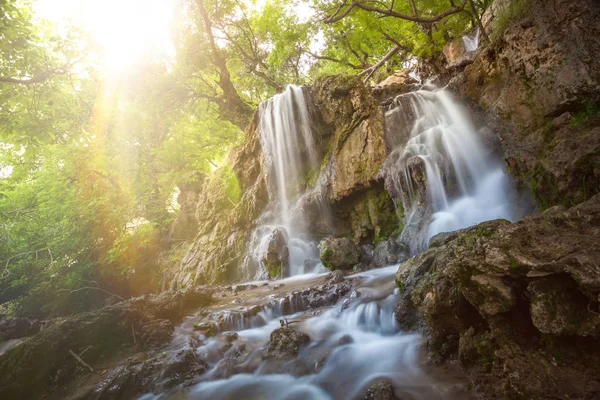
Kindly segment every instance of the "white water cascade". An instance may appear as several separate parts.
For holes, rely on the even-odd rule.
[[[260,117],[259,127],[260,141],[264,158],[270,201],[270,205],[260,219],[259,226],[253,233],[246,262],[253,263],[256,269],[255,279],[265,278],[265,269],[262,261],[272,241],[273,232],[278,229],[287,235],[288,267],[285,277],[326,270],[320,265],[317,245],[308,235],[299,201],[308,194],[324,197],[318,184],[323,180],[318,180],[314,188],[307,188],[306,176],[319,170],[318,153],[309,114],[309,110],[305,93],[301,87],[289,85],[283,93],[276,95],[260,105],[259,113]],[[327,220],[328,209],[325,201],[320,201],[323,218]]]
[[[422,90],[398,96],[392,108],[387,111],[388,135],[405,135],[408,141],[396,147],[385,162],[382,171],[388,189],[401,199],[405,212],[405,226],[401,239],[410,245],[413,254],[426,249],[430,238],[439,233],[457,230],[488,220],[500,218],[514,220],[518,217],[512,206],[515,202],[515,192],[510,179],[503,169],[503,165],[482,142],[480,133],[474,129],[465,111],[446,90],[435,88],[431,90]],[[400,120],[406,121],[407,126],[392,126]],[[397,138],[391,142],[400,143]]]
[[[360,281],[355,289],[336,305],[314,310],[301,301],[282,306],[283,298],[275,298],[252,317],[221,325],[224,329],[214,337],[205,339],[194,351],[208,362],[209,368],[194,384],[185,390],[143,395],[139,400],[180,399],[192,400],[217,399],[359,400],[365,398],[365,393],[370,384],[379,379],[384,379],[392,384],[397,395],[404,399],[425,400],[466,400],[472,398],[465,389],[465,380],[458,371],[439,369],[424,361],[421,335],[402,333],[399,328],[394,313],[400,294],[393,278],[399,266],[395,265],[353,275],[348,278]],[[293,329],[307,334],[311,340],[294,358],[281,360],[262,357],[272,332],[280,326],[280,320],[284,317],[293,322]],[[199,317],[195,316],[177,327],[173,342],[165,350],[169,357],[188,347],[188,336],[194,335],[193,324]],[[300,288],[310,284],[307,277],[297,277],[284,280],[287,286]],[[232,330],[235,334],[234,346],[224,347],[224,337],[230,337]],[[202,321],[214,321],[215,314],[208,314]],[[235,365],[241,347],[244,358]]]

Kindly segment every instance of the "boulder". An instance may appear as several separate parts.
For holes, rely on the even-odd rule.
[[[324,239],[319,243],[320,259],[324,266],[331,270],[342,269],[346,270],[351,269],[357,264],[359,263],[361,254],[359,247],[350,238],[339,238],[329,237]]]
[[[309,336],[304,333],[299,332],[291,328],[286,327],[282,327],[276,329],[271,333],[269,343],[263,354],[263,358],[268,359],[272,358],[279,359],[293,358],[298,354],[301,348],[310,342]]]
[[[288,236],[286,231],[283,227],[278,227],[271,232],[267,239],[267,243],[264,256],[263,254],[262,262],[270,278],[273,279],[285,277],[288,273],[289,261]]]
[[[381,379],[377,380],[370,385],[365,396],[364,400],[401,400],[395,395],[393,387],[390,382]]]

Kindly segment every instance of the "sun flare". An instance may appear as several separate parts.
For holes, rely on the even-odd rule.
[[[128,69],[144,58],[154,56],[170,56],[174,50],[171,40],[171,24],[173,17],[173,0],[106,0],[102,1],[88,0],[40,0],[33,6],[40,16],[59,26],[69,22],[74,23],[93,39],[94,45],[104,65],[111,71],[118,71]]]

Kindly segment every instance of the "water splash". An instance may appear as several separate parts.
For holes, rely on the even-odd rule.
[[[510,178],[504,171],[502,164],[482,142],[480,133],[473,128],[466,113],[447,91],[433,87],[433,90],[421,90],[397,97],[392,108],[386,112],[387,134],[393,136],[386,141],[395,144],[395,148],[385,162],[381,172],[386,181],[386,188],[402,201],[405,212],[405,228],[400,239],[409,245],[413,254],[426,249],[429,239],[437,233],[458,230],[488,220],[499,218],[515,220],[516,216],[512,206],[515,194]],[[404,125],[398,124],[400,117],[405,121]]]

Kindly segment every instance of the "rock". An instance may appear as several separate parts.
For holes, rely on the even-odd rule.
[[[349,77],[325,77],[317,80],[310,89],[311,94],[322,113],[323,121],[334,132],[331,142],[333,169],[334,173],[329,181],[331,186],[330,199],[337,201],[358,191],[369,188],[376,180],[377,173],[382,162],[385,157],[385,147],[383,137],[383,112],[372,92],[358,77]]]
[[[395,264],[406,261],[410,255],[409,247],[399,241],[399,238],[390,238],[378,244],[374,250],[373,257],[370,263],[370,268],[378,268]]]
[[[412,90],[417,82],[415,79],[409,76],[410,70],[406,69],[401,71],[396,71],[373,87],[373,94],[379,101],[383,101],[387,99],[392,98],[400,94],[406,93]]]
[[[343,279],[343,281],[338,283],[333,282],[333,281],[321,286],[308,289],[303,295],[304,299],[307,301],[309,308],[317,308],[334,305],[351,291],[351,285],[347,279]]]
[[[392,385],[388,381],[382,380],[377,380],[370,385],[365,396],[365,400],[400,400],[395,394]]]
[[[90,397],[96,400],[111,400],[137,397],[142,394],[152,391],[156,393],[161,392],[201,375],[208,369],[208,364],[192,350],[188,349],[181,351],[170,359],[159,357],[138,363],[134,358],[129,364],[113,368],[95,387]]]
[[[274,229],[267,239],[267,246],[266,251],[262,259],[262,262],[266,269],[270,278],[273,279],[285,277],[288,273],[289,263],[288,236],[286,230],[283,228],[279,227]]]
[[[214,323],[210,322],[198,322],[194,324],[193,328],[196,332],[197,331],[207,337],[214,337],[216,334],[217,330]]]
[[[301,348],[310,342],[310,338],[304,333],[298,332],[292,328],[282,327],[274,330],[271,334],[268,346],[263,354],[263,358],[267,359],[272,358],[280,359],[291,358],[297,355]]]
[[[341,270],[335,270],[327,275],[326,280],[333,284],[344,282],[345,278],[345,272]]]
[[[400,291],[400,303],[396,315],[403,329],[418,330],[424,334],[433,359],[457,358],[475,382],[486,382],[478,387],[485,397],[542,399],[547,398],[547,382],[554,382],[554,395],[558,398],[594,398],[592,390],[600,370],[597,360],[600,355],[600,303],[600,271],[596,265],[600,255],[600,193],[587,201],[569,209],[557,208],[525,218],[513,224],[503,220],[489,221],[437,239],[438,245],[400,265],[396,278]]]
[[[360,250],[356,244],[349,238],[337,238],[330,237],[323,239],[319,244],[320,256],[322,264],[331,270],[340,269],[350,269],[360,261]]]
[[[532,282],[528,285],[527,290],[530,294],[530,311],[533,323],[540,332],[549,334],[558,335],[593,336],[600,337],[600,316],[588,310],[588,305],[591,301],[578,290],[575,281],[566,277],[554,276],[549,276]]]

